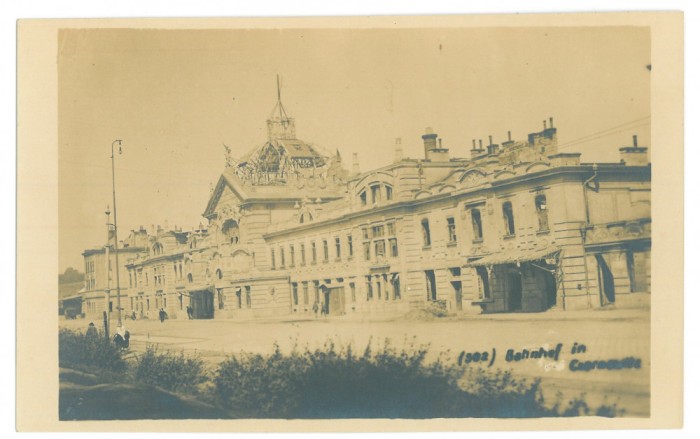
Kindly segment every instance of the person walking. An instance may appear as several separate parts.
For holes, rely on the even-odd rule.
[[[312,308],[315,318],[318,318],[318,314],[319,308],[318,302],[315,301]]]
[[[166,317],[166,313],[164,309],[162,307],[159,312],[159,318],[161,323],[163,323]]]

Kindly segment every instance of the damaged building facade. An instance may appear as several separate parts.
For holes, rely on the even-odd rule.
[[[314,313],[314,304],[330,315],[410,311],[433,303],[459,313],[538,312],[551,309],[570,310],[609,306],[635,306],[648,303],[650,294],[651,201],[651,171],[646,148],[636,145],[620,148],[620,163],[580,163],[580,154],[560,151],[552,119],[525,141],[508,140],[502,143],[473,141],[467,157],[458,158],[429,127],[422,137],[423,158],[404,158],[401,142],[397,138],[393,163],[367,172],[359,172],[356,155],[349,170],[338,153],[330,154],[297,138],[295,124],[279,100],[267,123],[266,143],[235,161],[228,150],[226,166],[210,196],[203,215],[207,222],[192,231],[157,229],[146,236],[143,250],[125,257],[121,288],[122,306],[126,314],[155,318],[162,307],[171,318],[187,318],[186,307],[191,306],[194,318],[247,318]]]

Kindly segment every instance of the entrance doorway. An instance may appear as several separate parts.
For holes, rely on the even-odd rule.
[[[190,300],[194,319],[212,319],[214,316],[214,295],[212,291],[208,290],[202,290],[198,291],[194,291],[190,293]]]
[[[323,301],[322,306],[327,315],[341,315],[345,314],[345,301],[344,286],[330,288],[322,287],[323,293]]]
[[[518,311],[522,310],[522,289],[521,276],[519,272],[509,272],[507,276],[507,283],[508,287],[507,291],[508,295],[507,297],[508,311]]]
[[[451,284],[453,289],[455,302],[455,308],[458,312],[462,310],[462,282],[460,281],[452,281]]]

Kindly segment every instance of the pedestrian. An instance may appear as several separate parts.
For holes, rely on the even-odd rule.
[[[317,301],[315,301],[312,308],[315,318],[319,318],[318,317],[319,306]]]
[[[166,317],[166,313],[164,309],[162,307],[159,312],[159,318],[161,323],[163,323]]]
[[[98,336],[98,332],[96,327],[94,323],[90,322],[88,326],[88,328],[86,332],[86,337],[89,338],[97,338]]]
[[[193,311],[192,307],[188,305],[187,308],[187,315],[190,320],[193,318]]]
[[[116,332],[113,338],[113,340],[116,346],[121,349],[125,349],[129,347],[129,342],[130,334],[123,324],[117,327]]]

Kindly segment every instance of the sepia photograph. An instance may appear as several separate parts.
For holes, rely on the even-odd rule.
[[[302,22],[201,26],[183,19],[167,26],[60,25],[56,28],[57,271],[52,309],[55,321],[56,420],[70,429],[86,421],[188,420],[499,419],[651,419],[652,408],[652,294],[667,294],[652,277],[664,256],[658,254],[652,206],[652,170],[660,151],[654,151],[652,95],[652,27],[648,25],[533,25],[513,18],[508,25],[359,25],[328,25],[312,19]]]

